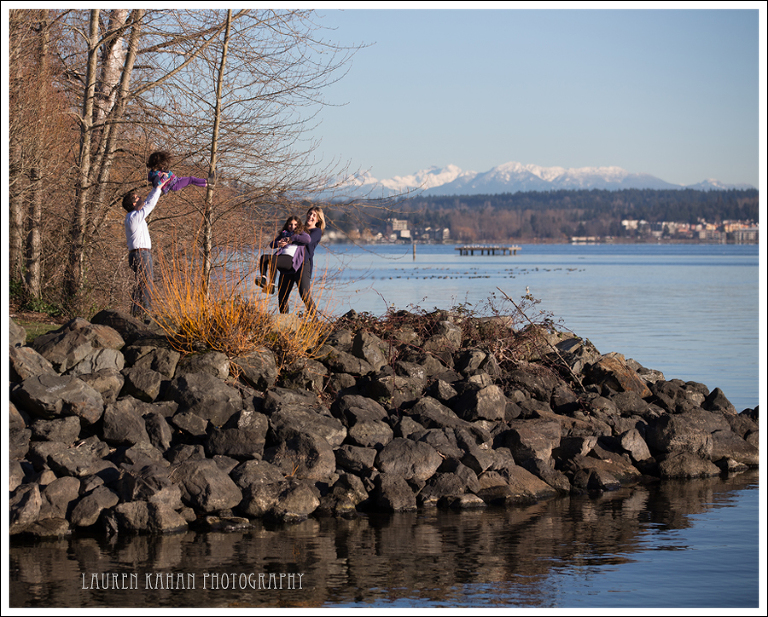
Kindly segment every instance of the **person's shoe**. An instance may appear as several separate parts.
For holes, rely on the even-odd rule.
[[[276,290],[276,286],[273,284],[267,284],[264,286],[264,290],[269,294],[274,294]]]
[[[257,286],[263,289],[265,289],[266,286],[268,282],[266,276],[262,275],[258,275],[260,276],[257,276],[255,282]]]

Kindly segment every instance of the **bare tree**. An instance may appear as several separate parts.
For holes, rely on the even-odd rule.
[[[209,151],[204,166],[221,180],[215,192],[209,188],[202,208],[199,243],[205,280],[210,278],[217,228],[231,237],[232,227],[225,222],[236,215],[242,222],[244,213],[252,220],[304,198],[325,185],[330,174],[328,169],[316,170],[311,155],[316,144],[302,141],[323,103],[322,90],[344,74],[344,69],[354,50],[340,47],[321,41],[310,11],[229,10],[181,12],[175,14],[180,23],[202,22],[199,28],[219,29],[219,34],[204,51],[177,73],[176,78],[162,89],[153,91],[156,115],[173,139],[182,158],[193,159]]]

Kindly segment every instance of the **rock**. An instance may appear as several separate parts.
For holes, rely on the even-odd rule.
[[[467,389],[452,406],[457,415],[463,419],[470,422],[478,420],[500,421],[505,419],[506,399],[502,390],[497,385],[488,385],[487,387]]]
[[[383,474],[394,476],[407,480],[426,481],[433,475],[442,462],[442,458],[435,449],[423,442],[415,442],[398,437],[385,446],[377,455],[375,465]]]
[[[540,499],[556,496],[557,491],[553,488],[522,467],[516,466],[505,469],[503,475],[507,482],[507,486],[496,486],[479,490],[477,495],[490,505],[510,506],[534,502]]]
[[[186,530],[188,526],[186,520],[175,510],[168,505],[163,503],[151,502],[148,505],[148,520],[147,524],[148,530],[152,533],[158,534],[178,532]]]
[[[693,453],[706,459],[711,459],[713,443],[711,434],[716,430],[730,430],[729,426],[723,417],[699,408],[698,411],[692,411],[682,414],[668,414],[662,416],[648,427],[646,437],[647,444],[651,450],[666,454],[678,451],[685,451]]]
[[[238,460],[260,458],[263,454],[269,423],[265,415],[252,411],[243,410],[234,415],[223,428],[214,427],[210,435],[206,445],[209,455],[223,455],[232,457]]]
[[[377,372],[388,363],[388,345],[374,335],[360,330],[355,336],[352,343],[351,353],[356,357],[361,359],[369,364],[374,372]]]
[[[258,483],[252,484],[243,489],[243,498],[238,508],[244,515],[254,517],[263,517],[276,505],[285,481],[279,483],[259,484]]]
[[[325,345],[317,352],[317,359],[323,363],[329,370],[335,373],[344,373],[356,376],[362,376],[374,372],[373,366],[366,361],[349,353],[333,347],[329,345]]]
[[[143,322],[122,311],[107,309],[99,312],[91,318],[91,323],[109,327],[116,331],[121,337],[126,345],[130,345],[137,340],[154,336],[153,332],[147,328]]]
[[[224,426],[230,418],[243,408],[243,401],[239,391],[227,385],[220,380],[207,373],[184,373],[175,377],[170,383],[165,398],[178,401],[180,411],[189,411],[217,426]]]
[[[730,415],[736,415],[737,411],[719,388],[714,388],[716,389],[709,394],[701,405],[702,408],[708,411],[719,412]]]
[[[117,519],[120,531],[127,533],[139,533],[148,530],[149,510],[147,502],[141,501],[122,502],[116,506],[114,511]]]
[[[252,486],[258,485],[276,484],[284,481],[285,477],[276,466],[262,460],[248,460],[238,465],[230,472],[230,476],[241,489],[245,489]]]
[[[160,393],[161,387],[165,379],[164,375],[148,368],[134,367],[124,369],[121,373],[124,378],[124,384],[121,394],[125,396],[130,396],[142,401],[150,403],[154,401]]]
[[[94,525],[97,521],[102,511],[118,504],[119,498],[113,491],[106,487],[102,486],[95,489],[81,499],[72,511],[71,521],[74,526],[81,527],[88,527]]]
[[[483,499],[476,495],[472,494],[463,494],[455,497],[446,497],[441,499],[438,504],[440,507],[456,509],[470,509],[487,507]]]
[[[45,374],[53,375],[57,374],[51,363],[36,351],[30,347],[22,347],[10,346],[9,351],[9,373],[10,381],[16,383],[21,382],[28,378]]]
[[[171,424],[180,430],[192,437],[202,438],[207,436],[208,420],[204,419],[192,411],[183,411],[175,414],[171,419]]]
[[[174,377],[181,354],[174,350],[161,347],[137,346],[135,345],[123,350],[127,362],[135,369],[146,369],[161,374],[165,378],[170,379]],[[227,378],[225,374],[223,378]]]
[[[254,351],[246,356],[235,358],[232,362],[235,371],[239,373],[241,380],[259,390],[265,390],[273,386],[277,380],[278,374],[278,370],[274,354],[270,350],[262,348]]]
[[[341,475],[331,489],[329,493],[321,497],[318,512],[322,514],[326,514],[338,516],[344,516],[353,515],[357,510],[357,506],[368,499],[368,494],[365,489],[362,481],[357,476],[347,473]]]
[[[354,445],[345,444],[335,451],[336,462],[338,467],[345,470],[358,475],[368,475],[371,470],[374,469],[377,452],[374,448],[353,446]]]
[[[192,507],[205,513],[212,513],[233,508],[240,504],[243,496],[241,490],[228,475],[219,469],[215,462],[209,459],[199,460],[188,459],[176,467],[170,476],[180,484],[182,501]]]
[[[466,488],[466,484],[460,477],[453,473],[437,473],[430,478],[417,496],[417,502],[420,507],[436,507],[442,498],[454,498],[464,494]]]
[[[319,496],[304,482],[296,481],[291,481],[286,483],[278,495],[276,501],[267,514],[268,518],[282,522],[297,522],[306,519],[320,504]]]
[[[39,520],[23,528],[23,534],[38,538],[60,538],[71,535],[72,531],[68,521],[63,518],[46,518],[48,519]]]
[[[180,509],[182,505],[182,492],[180,487],[171,476],[171,471],[166,467],[155,463],[141,464],[136,465],[124,464],[120,478],[116,484],[115,489],[123,502],[142,501],[146,502],[164,504],[174,509]]]
[[[759,449],[753,445],[748,443],[730,430],[718,430],[711,434],[713,442],[712,445],[711,460],[716,463],[720,460],[725,459],[731,459],[743,465],[750,467],[759,467]]]
[[[71,369],[95,350],[102,349],[120,350],[124,346],[125,341],[116,330],[108,326],[91,323],[81,318],[75,318],[57,330],[41,336],[33,341],[32,347],[48,360],[58,373],[63,373]]]
[[[53,518],[61,518],[68,519],[72,513],[72,511],[80,498],[80,480],[71,476],[66,476],[62,478],[58,478],[45,487],[40,495],[41,499],[40,510],[40,519]]]
[[[703,477],[719,475],[720,469],[710,461],[690,451],[675,451],[659,464],[659,470],[662,478],[688,478]]]
[[[601,356],[596,362],[587,366],[584,371],[585,382],[608,388],[616,392],[635,392],[643,399],[653,394],[644,381],[626,364],[623,355],[612,353]]]
[[[544,372],[533,372],[520,369],[509,371],[507,379],[509,389],[517,389],[525,391],[533,398],[540,401],[549,401],[555,389],[559,384],[559,380],[554,375]]]
[[[285,388],[299,390],[304,390],[313,391],[318,393],[322,391],[325,380],[329,373],[328,369],[320,362],[307,358],[303,358],[296,361],[283,371],[282,384]]]
[[[637,462],[644,461],[651,457],[650,450],[637,429],[632,429],[622,434],[620,439],[621,447],[629,453],[633,461]]]
[[[461,418],[450,409],[435,399],[425,396],[410,409],[405,412],[414,420],[426,428],[443,428],[466,427],[469,423]]]
[[[378,374],[373,376],[367,389],[368,395],[376,400],[385,402],[389,408],[395,409],[412,404],[421,398],[424,388],[424,381],[419,378],[415,378],[386,374]]]
[[[407,481],[402,477],[398,475],[386,473],[382,473],[377,475],[374,481],[375,488],[373,493],[372,498],[377,508],[390,512],[401,512],[405,511],[416,510],[417,506],[416,498]]]
[[[561,430],[559,422],[539,419],[531,420],[516,420],[511,423],[509,430],[500,435],[500,443],[509,449],[514,458],[518,463],[530,459],[549,460],[553,450],[558,447],[560,443]]]
[[[631,483],[636,481],[640,478],[641,474],[638,469],[617,455],[603,460],[592,456],[575,456],[569,463],[569,468],[572,475],[578,470],[586,470],[589,474],[594,471],[601,472],[605,472],[613,477],[620,483]]]
[[[43,374],[26,379],[11,390],[11,399],[19,408],[44,419],[52,419],[56,417],[72,415],[80,418],[87,424],[93,424],[101,418],[104,410],[104,404],[100,394],[78,378],[70,376],[61,376],[49,374]]]
[[[37,419],[32,425],[32,436],[35,440],[44,441],[55,441],[70,446],[77,440],[80,434],[81,427],[79,418],[72,416],[50,420]]]
[[[275,465],[287,477],[292,477],[314,481],[327,482],[335,471],[336,463],[334,452],[327,440],[317,434],[306,432],[286,432],[284,439],[280,444],[266,449],[263,459]]]
[[[67,374],[78,376],[89,374],[102,370],[120,371],[124,368],[125,362],[123,355],[120,351],[113,349],[101,349],[97,348],[89,353],[78,363],[67,371]]]
[[[347,435],[347,431],[342,422],[332,416],[319,413],[319,409],[292,405],[290,406],[283,406],[269,417],[269,426],[277,441],[283,441],[290,435],[294,433],[311,433],[320,436],[333,448],[339,447],[344,441]]]
[[[146,431],[152,445],[161,451],[164,452],[171,447],[173,436],[173,430],[161,413],[157,412],[148,412],[143,417]]]
[[[204,373],[225,381],[229,375],[230,369],[230,362],[228,357],[224,353],[213,351],[209,351],[204,353],[194,354],[181,359],[177,365],[175,373],[176,377],[186,373]]]
[[[80,379],[100,394],[105,405],[113,404],[116,400],[123,387],[125,380],[121,372],[115,369],[105,369],[89,374],[78,375]]]
[[[98,460],[92,453],[75,448],[65,449],[56,449],[47,455],[47,463],[50,467],[59,477],[67,475],[77,477],[83,477],[92,473],[92,469]]]
[[[35,484],[25,484],[16,489],[10,497],[9,506],[9,535],[15,535],[23,531],[26,526],[30,525],[38,520],[42,502],[39,487]]]
[[[24,346],[26,339],[26,332],[24,328],[16,323],[14,320],[9,318],[9,344],[11,348],[15,347]]]
[[[108,406],[104,413],[103,424],[103,434],[104,440],[113,445],[131,445],[150,442],[144,419],[135,411],[132,399],[126,398],[118,401],[114,404]]]

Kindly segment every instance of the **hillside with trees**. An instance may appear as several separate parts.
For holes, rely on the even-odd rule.
[[[337,211],[336,221],[344,232],[359,228],[384,231],[388,216],[406,220],[412,229],[449,229],[451,239],[462,241],[500,242],[509,241],[563,241],[575,236],[610,236],[616,238],[631,238],[635,232],[621,224],[626,220],[644,221],[651,225],[664,222],[673,222],[692,225],[705,221],[719,226],[724,221],[741,221],[755,223],[759,220],[759,195],[757,190],[702,191],[689,189],[672,190],[631,189],[616,191],[596,190],[563,190],[547,192],[524,192],[489,195],[414,197],[391,203],[389,207],[369,211],[361,217],[353,217],[347,212]]]

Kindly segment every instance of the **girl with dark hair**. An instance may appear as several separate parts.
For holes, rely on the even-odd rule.
[[[274,282],[276,271],[281,266],[286,269],[294,267],[294,259],[298,256],[303,261],[303,247],[297,244],[292,244],[294,237],[303,232],[303,226],[300,219],[295,216],[289,216],[281,231],[269,246],[277,250],[272,255],[266,254],[261,256],[259,261],[260,273],[255,283],[268,293],[274,293],[275,289]]]
[[[152,183],[153,187],[157,187],[162,181],[164,174],[168,174],[170,180],[162,189],[163,194],[167,193],[169,190],[178,191],[190,185],[197,186],[203,188],[213,184],[212,177],[207,180],[195,177],[178,177],[169,169],[171,165],[171,157],[169,153],[165,151],[156,151],[151,154],[147,161],[148,173],[148,181]]]

